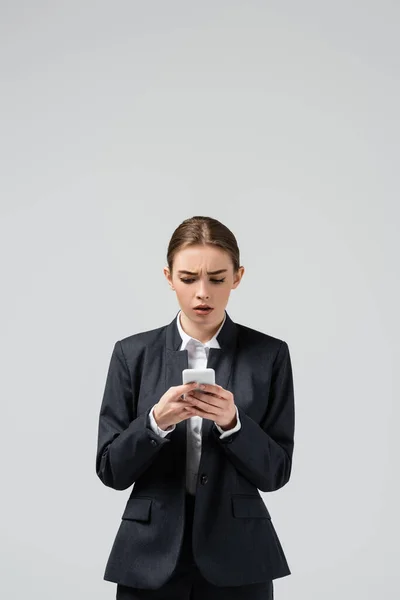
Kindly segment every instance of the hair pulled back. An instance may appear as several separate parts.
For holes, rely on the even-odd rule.
[[[227,252],[231,259],[234,275],[239,270],[240,264],[240,254],[236,239],[233,233],[222,223],[216,219],[205,216],[194,216],[185,220],[176,228],[171,237],[167,251],[167,261],[171,276],[172,276],[174,258],[176,253],[188,247],[193,246],[201,245],[205,246],[209,245],[218,247]]]

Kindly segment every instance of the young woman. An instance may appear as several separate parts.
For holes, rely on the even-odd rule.
[[[96,460],[96,473],[104,484],[117,490],[132,488],[106,566],[103,579],[117,583],[116,599],[272,600],[274,593],[272,580],[291,573],[269,512],[259,492],[271,492],[283,487],[290,479],[294,441],[294,396],[291,361],[287,342],[233,321],[226,310],[231,290],[237,288],[245,271],[239,261],[239,250],[233,233],[219,221],[208,217],[195,216],[181,223],[170,239],[164,272],[171,289],[175,291],[180,310],[168,325],[131,335],[116,342],[113,349],[100,411]],[[210,367],[215,370],[215,385],[208,384],[199,392],[197,382],[182,385],[182,369]],[[202,311],[198,305],[210,307]]]

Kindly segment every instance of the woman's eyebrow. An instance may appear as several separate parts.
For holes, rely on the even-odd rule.
[[[214,271],[210,272],[207,272],[207,274],[212,275],[221,274],[219,273],[227,272],[227,269],[222,269]],[[178,273],[181,274],[186,274],[195,275],[198,273],[185,270],[179,270]]]

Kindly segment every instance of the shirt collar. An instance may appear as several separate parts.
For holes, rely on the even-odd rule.
[[[225,312],[223,321],[221,325],[218,330],[210,340],[204,343],[203,343],[196,339],[188,335],[183,329],[180,322],[180,315],[182,311],[179,311],[177,317],[177,326],[183,343],[180,350],[184,350],[187,348],[187,344],[192,340],[199,345],[206,347],[221,348],[217,340],[217,337],[221,330],[225,322],[226,318],[226,310]]]

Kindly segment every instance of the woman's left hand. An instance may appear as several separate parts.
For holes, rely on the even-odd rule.
[[[188,403],[191,408],[189,409],[192,414],[208,419],[212,420],[222,428],[229,429],[233,428],[237,424],[236,413],[236,407],[234,401],[234,394],[218,385],[210,384],[200,384],[201,391],[193,391],[185,395],[185,399],[183,401]]]

